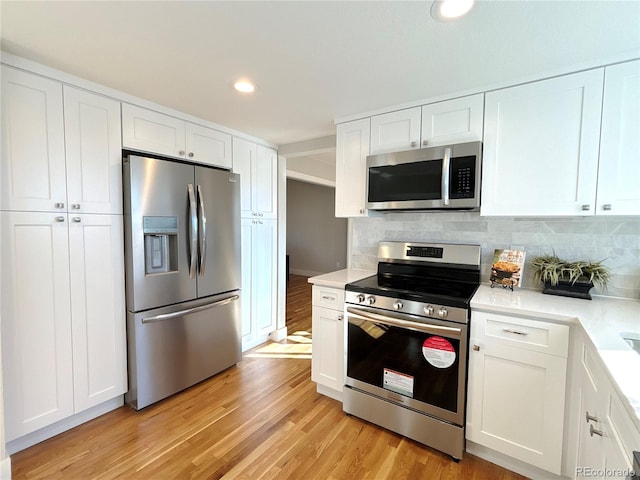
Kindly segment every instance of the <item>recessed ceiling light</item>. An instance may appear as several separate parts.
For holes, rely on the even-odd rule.
[[[255,87],[254,84],[247,80],[239,80],[234,83],[234,87],[238,92],[245,93],[251,93],[255,91]]]
[[[460,17],[470,11],[474,3],[474,0],[435,0],[430,11],[432,17],[436,20],[442,22],[450,21]]]

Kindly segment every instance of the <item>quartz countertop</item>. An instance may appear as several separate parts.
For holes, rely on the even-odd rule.
[[[309,278],[308,282],[316,285],[335,288],[344,289],[346,284],[377,274],[375,271],[356,269],[344,269],[342,270],[332,272]]]
[[[470,302],[472,310],[537,317],[560,323],[575,323],[581,325],[598,352],[614,385],[627,401],[626,407],[640,431],[640,356],[620,336],[620,332],[630,332],[640,337],[640,301],[602,296],[594,296],[592,301],[544,294],[537,290],[517,289],[513,291],[482,284]]]

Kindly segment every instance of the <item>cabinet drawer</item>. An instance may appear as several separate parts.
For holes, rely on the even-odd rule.
[[[344,290],[337,289],[335,288],[318,286],[314,285],[312,289],[312,305],[323,307],[335,310],[342,311],[344,307]]]
[[[567,357],[569,330],[569,326],[556,324],[535,320],[481,312],[473,312],[471,330],[473,338],[495,341],[502,344],[515,346],[519,348],[563,357]]]
[[[621,400],[611,386],[609,388],[607,405],[606,422],[609,428],[608,434],[617,445],[619,450],[624,456],[629,468],[632,464],[632,460],[631,456],[632,450],[640,450],[640,433],[635,427],[633,422],[623,404]]]

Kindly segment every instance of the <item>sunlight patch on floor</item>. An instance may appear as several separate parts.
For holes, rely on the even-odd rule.
[[[307,359],[311,359],[312,349],[312,342],[311,333],[304,331],[297,331],[289,335],[282,343],[269,342],[255,349],[251,352],[246,354],[247,357],[254,358],[284,358]]]

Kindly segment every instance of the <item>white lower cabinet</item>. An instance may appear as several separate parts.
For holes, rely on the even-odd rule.
[[[241,292],[242,306],[242,349],[246,350],[264,342],[270,333],[276,329],[277,267],[277,221],[269,219],[260,220],[247,218],[243,218],[241,222],[242,288]]]
[[[549,472],[560,474],[561,470],[566,375],[569,327],[533,319],[521,318],[482,312],[473,312],[471,322],[466,439]]]
[[[570,409],[577,425],[577,447],[573,477],[576,479],[592,477],[605,478],[626,478],[624,472],[632,469],[631,451],[640,449],[640,433],[629,416],[613,386],[605,374],[606,368],[602,364],[597,351],[581,331],[575,343],[574,377],[578,392],[575,405]]]
[[[318,384],[318,391],[338,400],[342,400],[342,393],[344,382],[344,324],[343,320],[344,296],[344,290],[314,285],[312,291],[312,364],[311,379]]]
[[[123,394],[127,387],[125,345],[124,275],[122,217],[114,215],[77,215],[34,212],[1,212],[2,290],[2,362],[4,370],[5,431],[8,442],[52,424],[95,405]]]

